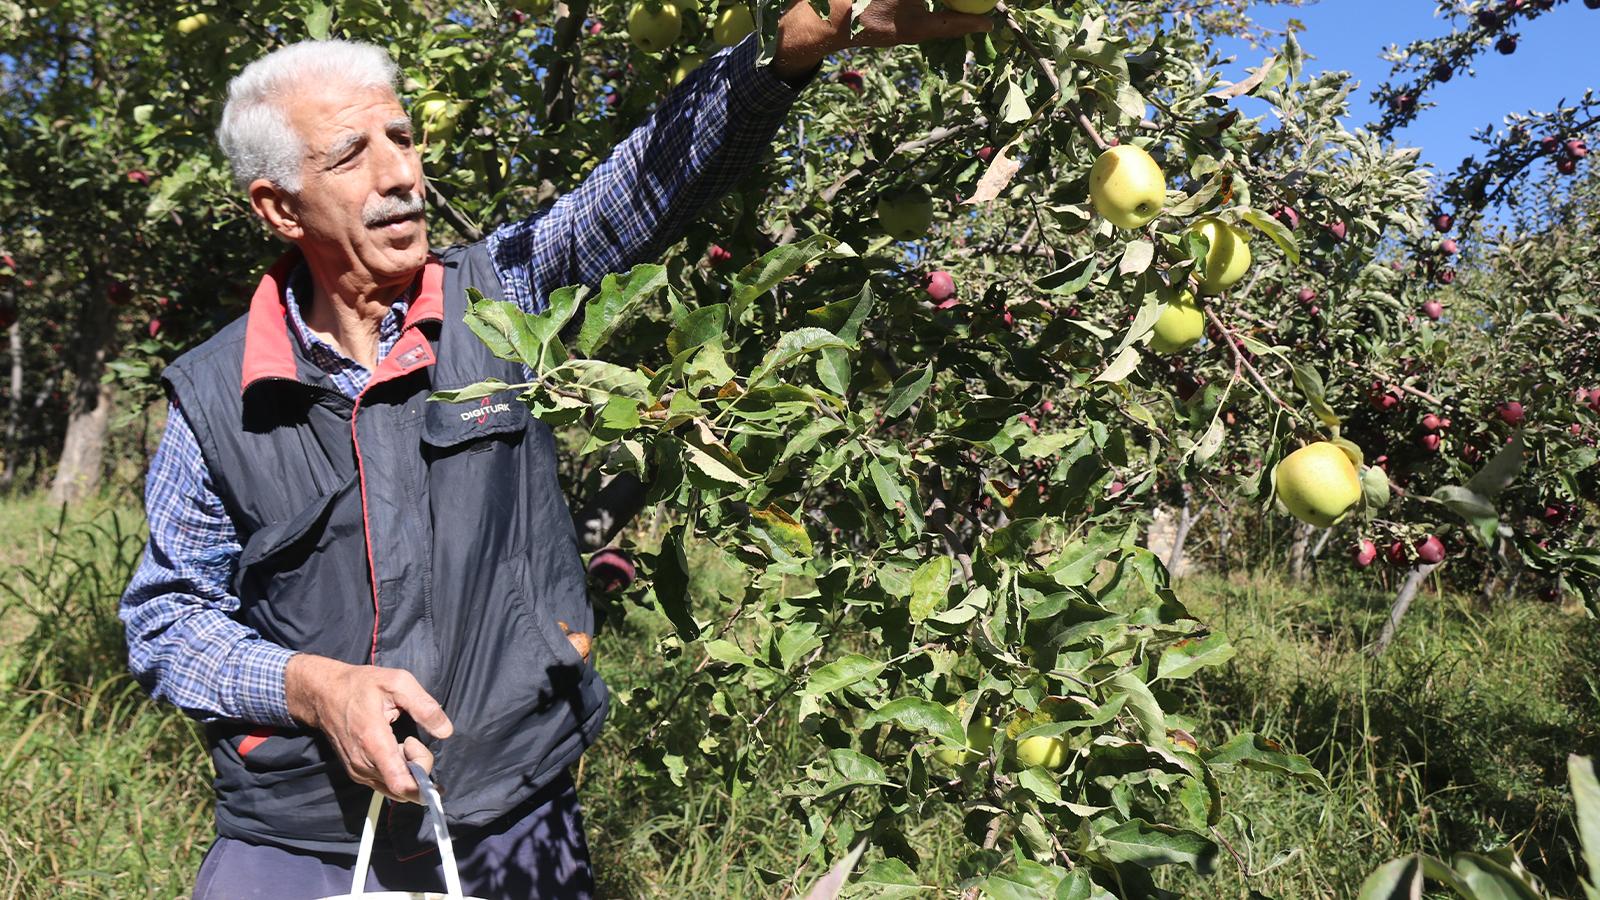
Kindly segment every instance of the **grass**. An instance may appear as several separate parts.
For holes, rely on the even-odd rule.
[[[1600,644],[1595,623],[1533,602],[1506,601],[1487,611],[1462,596],[1423,594],[1387,656],[1375,661],[1359,652],[1387,609],[1387,594],[1360,584],[1334,581],[1303,590],[1266,577],[1195,577],[1178,590],[1200,617],[1229,632],[1239,652],[1231,664],[1193,680],[1178,700],[1202,743],[1219,743],[1236,730],[1256,730],[1309,755],[1330,779],[1327,793],[1250,771],[1223,775],[1229,812],[1217,830],[1229,847],[1210,880],[1170,872],[1166,884],[1195,897],[1343,898],[1383,859],[1417,849],[1442,854],[1512,842],[1556,894],[1577,893],[1564,765],[1567,752],[1600,753]],[[38,499],[0,502],[0,524],[12,538],[0,553],[0,897],[184,896],[210,837],[209,767],[196,727],[179,714],[151,703],[126,674],[114,604],[142,548],[137,509],[104,503],[87,507],[60,528],[56,513]],[[775,790],[733,791],[718,774],[691,769],[685,781],[639,777],[638,744],[661,699],[676,691],[683,668],[665,664],[667,624],[648,609],[617,607],[596,647],[599,664],[618,697],[604,738],[585,758],[580,777],[601,897],[778,897],[802,858],[805,813]],[[905,836],[929,884],[951,884],[966,846],[953,812],[919,821]],[[814,743],[779,713],[768,745],[750,759],[758,784],[777,784],[805,762]],[[716,582],[715,569],[697,566],[696,577]]]

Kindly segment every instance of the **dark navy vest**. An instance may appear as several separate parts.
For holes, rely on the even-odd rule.
[[[565,639],[560,624],[592,634],[593,618],[570,512],[558,485],[553,435],[510,392],[459,403],[427,402],[428,394],[494,377],[513,384],[524,380],[520,364],[495,358],[463,322],[467,287],[500,300],[500,286],[482,242],[441,252],[424,269],[401,336],[357,401],[344,397],[302,353],[283,319],[282,285],[299,257],[289,254],[265,277],[249,312],[165,369],[163,383],[192,426],[217,492],[238,529],[242,549],[235,581],[242,621],[272,643],[337,659],[405,669],[442,705],[455,727],[454,737],[430,743],[451,826],[489,825],[564,772],[596,738],[609,707],[606,685]],[[215,771],[217,831],[224,836],[318,851],[353,852],[371,792],[350,781],[330,745],[313,729],[263,729],[249,723],[222,722],[205,728]],[[390,804],[385,817],[389,839],[401,853],[421,846],[421,806]]]

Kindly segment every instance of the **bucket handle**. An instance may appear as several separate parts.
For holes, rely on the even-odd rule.
[[[418,785],[441,857],[446,885],[446,896],[452,900],[461,900],[463,896],[453,845],[446,826],[442,801],[427,772],[416,762],[408,760],[407,765]],[[369,868],[377,821],[385,795],[374,791],[368,810],[360,842],[350,896],[363,896]]]

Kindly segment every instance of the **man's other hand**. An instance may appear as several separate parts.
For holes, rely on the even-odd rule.
[[[301,652],[291,658],[284,673],[289,709],[294,718],[325,733],[352,779],[394,799],[420,803],[419,787],[404,763],[415,760],[431,773],[434,755],[415,736],[397,744],[392,726],[404,713],[432,737],[443,739],[451,736],[454,727],[438,702],[424,690],[410,673],[399,669],[354,665]]]
[[[825,20],[814,12],[806,0],[797,0],[779,20],[777,40],[772,66],[777,76],[791,81],[805,76],[829,54],[850,47],[886,47],[990,31],[994,24],[988,16],[962,14],[939,9],[929,13],[923,0],[873,0],[862,14],[859,32],[851,37],[852,0],[830,0],[830,16]]]

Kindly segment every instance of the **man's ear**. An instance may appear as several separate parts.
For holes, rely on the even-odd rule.
[[[300,221],[298,207],[295,197],[268,179],[263,178],[252,181],[248,190],[252,208],[272,232],[288,241],[298,241],[304,234],[304,229]]]

